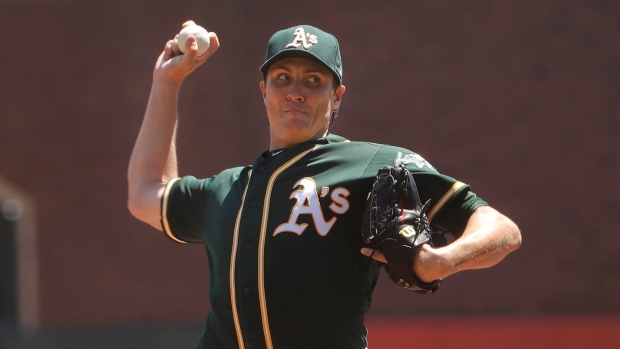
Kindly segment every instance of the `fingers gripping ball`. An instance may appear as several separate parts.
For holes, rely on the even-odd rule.
[[[195,37],[197,42],[198,48],[198,55],[202,55],[209,49],[210,45],[210,39],[208,31],[204,28],[198,25],[190,25],[183,28],[179,33],[178,42],[180,51],[185,54],[186,48],[186,42],[189,36],[191,35]]]
[[[383,253],[388,263],[384,267],[392,281],[409,290],[419,293],[435,293],[441,284],[441,279],[428,283],[422,281],[413,273],[414,254],[415,250],[424,244],[432,244],[430,227],[426,214],[429,202],[422,206],[413,177],[404,166],[386,166],[377,173],[367,204],[362,225],[362,234],[365,242]]]

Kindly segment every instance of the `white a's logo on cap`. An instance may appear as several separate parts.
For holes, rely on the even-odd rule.
[[[298,47],[303,45],[304,49],[308,49],[313,45],[318,43],[317,37],[315,35],[307,34],[304,29],[300,27],[295,30],[294,35],[294,40],[285,47],[288,48],[293,48]]]

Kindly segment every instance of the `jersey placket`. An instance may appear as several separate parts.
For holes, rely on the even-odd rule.
[[[267,173],[256,174],[250,178],[244,193],[240,210],[238,214],[233,241],[233,250],[231,254],[231,268],[230,277],[231,299],[233,314],[239,346],[240,348],[253,347],[245,343],[244,334],[248,333],[250,341],[254,342],[258,336],[256,322],[250,314],[255,312],[251,309],[257,306],[251,301],[257,293],[260,312],[260,321],[265,342],[265,348],[273,349],[265,290],[265,284],[264,255],[271,195],[274,184],[279,175],[317,147],[302,152],[276,169],[266,182]],[[262,210],[260,217],[260,231],[257,242],[258,246],[257,256],[253,263],[239,253],[239,247],[240,243],[251,245],[250,239],[256,236],[257,213],[252,211],[260,209],[258,197],[263,197]],[[256,265],[257,269],[250,268],[243,270],[236,268],[241,265],[248,266]],[[251,290],[250,283],[255,279],[257,290]],[[249,227],[242,230],[242,226]],[[253,254],[248,252],[247,257]],[[257,273],[252,276],[253,272]]]
[[[236,272],[236,265],[239,241],[240,223],[245,201],[251,178],[252,171],[249,171],[248,176],[248,182],[244,190],[240,207],[235,224],[230,264],[230,274],[229,278],[232,314],[236,332],[238,344],[240,349],[245,349],[245,344],[241,329],[237,304],[237,294],[235,278]]]

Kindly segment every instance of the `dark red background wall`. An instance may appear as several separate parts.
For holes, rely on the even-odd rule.
[[[383,279],[377,289],[370,317],[443,316],[618,314],[620,309],[618,268],[620,191],[616,184],[620,170],[620,45],[620,3],[613,1],[393,1],[382,4],[369,1],[316,1],[310,2],[268,1],[184,2],[143,0],[128,2],[5,2],[0,5],[0,31],[3,41],[0,63],[0,176],[32,196],[36,203],[40,288],[40,327],[57,328],[173,323],[201,324],[208,310],[208,267],[203,247],[173,244],[160,233],[132,218],[126,210],[126,166],[146,106],[154,60],[184,21],[191,18],[218,34],[222,49],[184,83],[180,101],[179,157],[181,173],[207,177],[231,166],[250,163],[268,144],[268,127],[258,87],[267,39],[274,31],[301,23],[313,24],[337,35],[342,46],[346,92],[335,132],[352,139],[396,144],[417,151],[441,171],[472,185],[475,192],[518,223],[523,232],[523,247],[495,268],[461,273],[447,279],[437,296],[412,296]]]

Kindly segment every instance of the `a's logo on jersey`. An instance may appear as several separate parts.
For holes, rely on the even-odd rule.
[[[408,154],[404,156],[401,152],[398,152],[397,158],[394,161],[395,166],[398,166],[402,164],[415,164],[419,168],[427,167],[436,172],[438,171],[429,163],[423,158],[419,155],[414,153]]]
[[[294,40],[285,47],[288,48],[295,48],[303,45],[303,48],[307,50],[312,46],[319,43],[318,42],[317,36],[306,33],[304,29],[300,27],[295,30],[294,35]]]
[[[327,235],[337,220],[335,216],[328,220],[324,217],[315,182],[312,178],[306,177],[298,181],[293,187],[295,190],[290,194],[290,199],[297,199],[290,216],[289,221],[277,227],[273,234],[274,236],[283,232],[292,232],[296,234],[301,235],[309,225],[306,223],[298,224],[297,222],[300,215],[305,214],[311,215],[315,227],[318,234],[322,236]],[[351,192],[344,188],[337,188],[330,192],[331,203],[328,208],[336,214],[343,214],[347,212],[350,206],[347,198]],[[326,197],[329,193],[330,189],[324,186],[321,190],[321,198]]]

